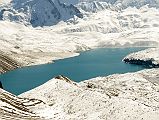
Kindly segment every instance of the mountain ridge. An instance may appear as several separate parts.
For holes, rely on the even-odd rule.
[[[44,26],[51,26],[55,25],[61,21],[67,22],[67,21],[71,19],[75,19],[77,17],[82,19],[85,14],[85,12],[96,12],[108,9],[115,11],[120,11],[125,9],[129,7],[133,7],[140,8],[146,5],[149,7],[154,7],[158,9],[159,7],[159,0],[133,0],[135,1],[127,0],[112,0],[114,1],[108,0],[77,0],[73,1],[59,0],[32,0],[28,1],[24,0],[11,0],[11,1],[7,3],[9,4],[1,5],[0,10],[0,20],[5,20],[18,22],[22,23],[26,25],[32,25],[33,27]]]
[[[77,16],[81,18],[83,17],[81,13],[75,6],[71,5],[65,5],[64,3],[60,3],[60,1],[58,0],[32,0],[28,1],[20,0],[22,1],[17,0],[13,0],[6,6],[1,7],[1,13],[0,11],[1,20],[6,20],[20,22],[27,24],[31,24],[33,27],[42,26],[40,27],[47,26],[51,26],[56,24],[61,21],[66,21],[69,19],[75,17],[73,16]]]

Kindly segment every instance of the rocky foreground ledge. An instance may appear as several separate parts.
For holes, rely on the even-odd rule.
[[[105,77],[99,77],[88,80],[78,83],[74,82],[68,78],[63,76],[59,76],[36,88],[20,95],[18,97],[11,94],[3,90],[0,90],[0,103],[0,115],[2,119],[13,118],[39,119],[60,120],[114,120],[157,120],[159,117],[159,73],[158,69],[153,69],[149,70],[145,70],[134,73],[118,74],[112,75]]]
[[[130,54],[123,59],[124,62],[132,64],[141,65],[146,66],[144,67],[158,68],[159,66],[159,48],[152,48],[148,49],[141,51],[133,53]]]
[[[10,93],[5,91],[0,88],[0,119],[3,120],[45,120],[45,118],[43,118],[37,115],[33,112],[37,107],[38,106],[43,105],[44,107],[44,103],[40,100],[35,99],[21,98],[14,95]]]

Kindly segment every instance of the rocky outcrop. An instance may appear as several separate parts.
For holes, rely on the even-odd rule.
[[[73,81],[67,77],[63,75],[59,75],[54,78],[57,79],[65,81],[68,83],[72,84],[77,85],[76,82]]]
[[[0,73],[3,73],[7,71],[15,69],[21,67],[21,65],[11,58],[5,55],[1,52],[0,53]]]
[[[12,95],[12,94],[5,91],[1,89],[0,90],[0,119],[3,120],[14,120],[12,119],[17,120],[45,120],[45,118],[42,118],[37,115],[33,112],[33,109],[41,104],[45,104],[42,101],[35,99],[22,98]]]

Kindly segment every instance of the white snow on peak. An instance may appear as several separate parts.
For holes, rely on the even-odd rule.
[[[150,7],[154,7],[158,8],[159,6],[159,1],[157,0],[107,0],[73,0],[75,1],[69,0],[21,0],[12,0],[11,3],[6,2],[4,3],[8,3],[8,5],[2,6],[0,8],[0,18],[1,20],[5,20],[16,21],[24,23],[26,25],[30,24],[35,27],[40,26],[51,26],[56,24],[60,22],[61,21],[66,21],[76,16],[80,18],[83,18],[83,14],[85,14],[85,12],[96,12],[107,9],[110,10],[117,11],[121,11],[121,10],[129,7],[133,7],[140,8],[146,5]]]
[[[1,13],[0,11],[1,19],[4,20],[17,21],[22,22],[26,24],[30,24],[35,27],[38,26],[49,26],[57,24],[60,21],[66,21],[69,19],[74,17],[75,16],[81,17],[82,19],[82,15],[80,12],[75,6],[71,5],[67,5],[63,3],[59,3],[61,2],[58,0],[27,0],[29,1],[23,0],[13,0],[10,2],[12,3],[7,6],[2,6],[0,9]]]

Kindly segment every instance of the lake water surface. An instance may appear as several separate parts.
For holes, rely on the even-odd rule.
[[[8,72],[4,74],[0,75],[0,81],[2,82],[4,89],[12,93],[17,95],[36,87],[46,82],[52,78],[58,75],[64,75],[77,82],[99,76],[106,76],[111,74],[120,73],[132,72],[144,69],[142,66],[133,65],[127,64],[125,64],[122,60],[127,54],[141,50],[146,49],[144,48],[99,48],[101,49],[97,49],[81,53],[81,55],[76,57],[70,58],[65,59],[56,61],[55,63],[28,67],[17,69],[13,71]]]

